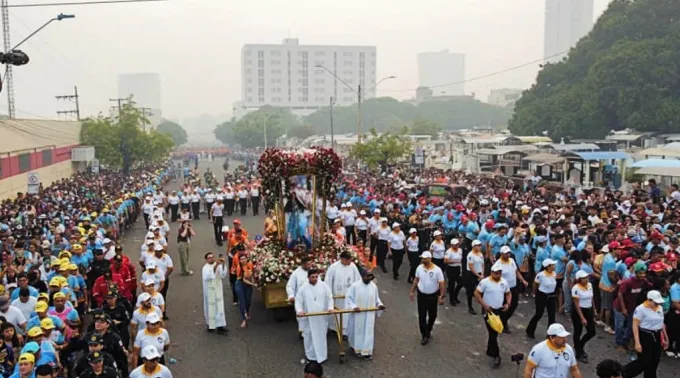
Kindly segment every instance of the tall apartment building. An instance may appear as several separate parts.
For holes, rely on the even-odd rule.
[[[544,57],[549,57],[546,62],[555,62],[559,61],[565,57],[567,51],[577,43],[581,38],[589,33],[593,26],[594,8],[593,0],[546,0],[545,7],[544,48]]]
[[[242,100],[234,105],[235,114],[242,114],[265,105],[290,108],[295,114],[304,115],[328,105],[332,96],[336,105],[350,105],[358,101],[357,90],[361,84],[363,99],[374,98],[376,93],[376,46],[366,46],[300,45],[298,39],[285,39],[281,45],[267,44],[248,44],[243,46],[241,55],[242,59]],[[337,78],[327,71],[332,72]]]
[[[503,107],[514,107],[515,103],[521,96],[523,91],[522,89],[508,88],[503,88],[499,89],[493,89],[491,90],[486,103]]]
[[[151,124],[152,128],[157,126],[162,122],[161,101],[161,82],[160,75],[156,73],[130,73],[128,74],[120,74],[118,77],[118,94],[120,98],[127,98],[131,96],[137,107],[141,108],[145,108],[145,113]],[[117,117],[115,109],[111,114],[112,117]]]
[[[419,86],[429,88],[433,90],[433,96],[461,96],[465,94],[464,90],[465,70],[465,55],[460,53],[452,53],[447,50],[443,50],[439,52],[428,52],[417,54],[419,81]],[[457,83],[452,85],[441,87],[438,86],[450,83]]]

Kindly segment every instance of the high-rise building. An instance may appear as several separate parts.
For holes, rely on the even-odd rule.
[[[548,62],[556,62],[564,58],[569,49],[574,46],[581,38],[589,33],[593,26],[594,7],[593,0],[546,0],[545,11],[544,42],[544,57],[546,57]]]
[[[235,105],[234,113],[244,113],[266,105],[289,108],[297,114],[304,115],[328,105],[332,96],[336,105],[349,105],[358,101],[357,91],[360,84],[363,99],[374,98],[376,93],[376,46],[366,46],[300,45],[298,39],[285,39],[282,44],[245,44],[242,49],[242,100]]]
[[[487,103],[503,107],[514,107],[515,103],[521,96],[523,91],[522,89],[508,88],[503,88],[501,89],[492,89],[488,97]]]
[[[118,94],[120,98],[129,98],[131,95],[136,107],[144,110],[145,115],[150,122],[152,128],[157,126],[162,122],[161,101],[161,82],[160,75],[156,73],[131,73],[127,74],[120,74],[118,77]]]
[[[421,53],[417,55],[418,62],[419,84],[420,87],[427,87],[433,90],[433,96],[461,96],[465,94],[464,90],[465,70],[465,55],[460,53],[452,53],[447,50],[437,52],[431,52]],[[451,85],[443,86],[441,85],[455,83]]]

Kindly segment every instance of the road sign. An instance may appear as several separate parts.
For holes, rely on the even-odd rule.
[[[98,174],[100,169],[100,165],[98,159],[93,159],[91,162],[91,172],[94,174]]]
[[[424,149],[420,147],[416,148],[414,156],[414,164],[419,165],[424,165]]]
[[[40,183],[39,174],[36,172],[30,172],[27,176],[28,184],[27,193],[30,194],[38,194],[39,192]]]

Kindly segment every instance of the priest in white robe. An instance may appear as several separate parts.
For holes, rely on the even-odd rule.
[[[222,280],[228,276],[228,270],[225,265],[225,260],[221,257],[216,261],[213,253],[207,253],[205,256],[206,263],[202,270],[203,301],[204,305],[204,314],[208,332],[212,332],[217,329],[218,333],[226,333],[226,322]]]
[[[358,269],[351,259],[351,254],[345,250],[340,256],[340,260],[332,264],[328,270],[324,281],[331,289],[334,298],[338,296],[344,296],[351,285],[360,280],[361,276]],[[340,310],[345,309],[345,298],[334,299],[335,308]],[[330,316],[328,326],[331,331],[336,331],[336,326],[334,316]],[[346,326],[347,328],[347,317],[343,315],[343,335],[347,335]]]
[[[308,282],[299,289],[295,299],[295,308],[303,334],[305,354],[307,360],[322,363],[327,360],[327,316],[313,316],[301,317],[301,315],[318,312],[334,312],[334,306],[333,297],[330,289],[323,281],[319,280],[319,271],[311,268],[308,272]]]
[[[371,312],[362,312],[347,314],[348,322],[347,326],[349,345],[357,355],[366,359],[371,359],[373,354],[376,316],[380,316],[380,312],[373,311]],[[378,308],[382,310],[385,308],[379,297],[379,292],[377,287],[372,281],[374,277],[373,273],[365,271],[361,281],[355,282],[347,291],[345,301],[345,308],[357,310],[369,308]]]
[[[293,303],[299,290],[302,286],[308,282],[308,272],[311,267],[311,258],[307,256],[303,256],[301,260],[301,265],[297,269],[293,271],[286,285],[286,290],[289,302]],[[298,331],[302,333],[302,329],[300,325],[300,320],[298,317]]]

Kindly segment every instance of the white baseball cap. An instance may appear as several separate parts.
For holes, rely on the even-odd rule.
[[[379,214],[381,213],[381,210],[380,209],[376,209],[375,208],[374,213]]]
[[[547,258],[542,262],[542,266],[545,267],[547,267],[551,265],[555,265],[556,263],[557,262],[551,259]]]
[[[164,249],[164,247],[162,245],[158,244],[154,247],[155,252],[156,251],[163,251]]]
[[[585,278],[589,276],[589,273],[583,270],[579,270],[575,275],[576,280],[577,279],[580,279]]]
[[[647,299],[652,300],[654,303],[659,304],[663,304],[665,301],[658,290],[652,290],[647,293]]]
[[[473,240],[471,244],[473,246],[477,246],[482,245],[481,241],[477,240]]]
[[[432,254],[428,251],[423,252],[420,256],[420,258],[432,258]]]
[[[144,284],[145,286],[154,285],[155,285],[155,281],[152,279],[150,278],[146,280],[145,279]]]
[[[413,233],[417,233],[417,230],[414,228],[410,228],[409,233],[409,234]]]
[[[147,345],[142,349],[141,354],[142,358],[149,360],[150,360],[162,357],[161,356],[157,349],[154,345]]]
[[[511,248],[508,246],[503,246],[500,248],[500,252],[501,254],[505,253],[509,253],[511,252]]]
[[[400,223],[396,222],[395,221],[392,225],[392,228],[400,227]]]
[[[460,240],[456,238],[452,238],[454,239],[451,239],[450,244],[452,245],[456,245],[460,244]]]
[[[547,336],[567,337],[571,335],[569,332],[567,332],[563,325],[562,325],[558,323],[555,323],[550,325],[547,331]]]
[[[502,271],[502,267],[499,263],[495,263],[491,268],[490,271],[493,272],[497,272]]]
[[[434,232],[433,235],[433,236],[437,237],[435,236],[440,236],[442,235],[441,231],[438,230]]]
[[[145,321],[152,324],[160,322],[161,320],[158,314],[154,312],[153,312],[146,316],[146,317]]]
[[[151,299],[151,295],[149,293],[145,292],[144,291],[141,295],[140,293],[139,299],[138,297],[139,302],[143,302],[147,301]]]
[[[156,264],[153,260],[149,260],[151,261],[146,262],[145,267],[148,269],[152,269],[156,268]]]
[[[362,210],[358,213],[361,215],[366,215],[366,212],[363,210]]]
[[[380,222],[386,222],[389,220],[385,217],[381,217],[383,218],[380,218]]]

